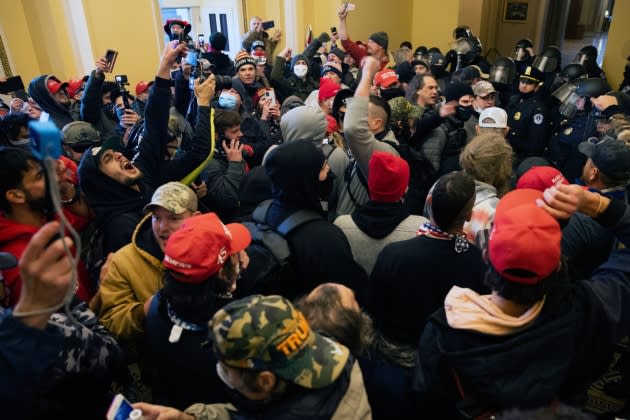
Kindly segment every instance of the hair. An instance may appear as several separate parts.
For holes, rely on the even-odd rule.
[[[372,112],[370,112],[372,118],[382,118],[384,127],[388,128],[391,115],[391,108],[388,102],[384,98],[374,95],[370,95],[369,102],[380,109],[375,110],[372,106]]]
[[[404,62],[409,60],[413,55],[411,48],[406,47],[402,47],[394,53],[394,60],[396,65],[398,65]]]
[[[505,138],[505,130],[504,128],[494,127],[479,127],[478,131],[479,135],[490,134],[495,134]],[[493,123],[497,121],[495,121],[491,118],[485,118],[483,122]]]
[[[475,194],[475,186],[473,178],[462,171],[456,171],[442,176],[437,181],[431,193],[431,202],[432,216],[435,222],[442,230],[446,231],[463,226],[474,204]]]
[[[12,189],[19,187],[22,183],[24,175],[31,168],[39,162],[31,153],[19,148],[0,146],[0,168],[2,168],[3,174],[0,178],[0,209],[6,213],[11,213],[11,205],[6,198],[6,192]]]
[[[412,45],[410,41],[403,41],[402,43],[401,41],[400,48],[403,49],[401,48],[405,47],[411,50],[412,49]]]
[[[428,72],[423,74],[414,76],[409,83],[408,86],[405,97],[407,100],[413,104],[416,104],[417,100],[417,91],[424,88],[426,83],[424,78],[429,77],[436,78],[431,72]]]
[[[295,303],[295,307],[301,311],[309,323],[312,329],[319,331],[331,336],[349,349],[354,355],[362,355],[373,342],[374,332],[371,318],[360,310],[356,311],[346,307],[342,303],[338,288],[331,285],[323,285],[318,288],[318,293],[299,298]]]
[[[0,122],[0,134],[2,139],[7,141],[7,145],[9,140],[16,140],[20,133],[21,127],[27,127],[30,120],[30,118],[27,114],[20,112],[16,113],[11,113],[5,116]]]
[[[214,120],[215,130],[220,136],[224,135],[226,130],[233,127],[240,126],[241,122],[240,116],[237,112],[233,111],[220,110],[216,110]]]
[[[499,196],[507,192],[510,186],[509,182],[512,175],[513,149],[507,142],[504,137],[494,134],[484,134],[474,137],[465,147],[460,155],[459,161],[462,168],[465,173],[471,176],[476,180],[489,184],[495,187]]]
[[[559,282],[561,272],[554,270],[550,275],[533,285],[517,283],[505,278],[493,268],[491,264],[488,264],[488,268],[485,275],[485,284],[501,296],[506,299],[522,305],[531,305],[541,300],[551,289],[555,285]],[[515,275],[521,274],[524,278],[532,275],[532,273],[526,270],[512,270]],[[561,258],[563,270],[566,265],[563,258]]]

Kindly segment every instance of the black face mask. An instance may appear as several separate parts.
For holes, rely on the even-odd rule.
[[[326,179],[318,182],[318,193],[321,200],[327,201],[333,188],[335,179],[336,179],[336,175],[329,169]]]
[[[456,109],[456,118],[463,122],[467,121],[471,116],[473,111],[472,106],[457,106]]]
[[[116,119],[116,116],[115,107],[114,103],[108,103],[104,105],[103,106],[103,110],[107,116],[111,119]]]
[[[405,93],[403,89],[399,87],[394,87],[396,88],[382,89],[380,92],[381,97],[386,100],[388,101],[391,99],[404,96]]]

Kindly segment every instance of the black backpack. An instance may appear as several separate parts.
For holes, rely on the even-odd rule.
[[[286,236],[299,227],[314,220],[325,220],[319,213],[308,210],[299,210],[291,214],[275,229],[266,223],[269,209],[273,200],[264,200],[252,213],[253,222],[243,222],[242,224],[248,228],[252,237],[252,241],[246,251],[250,259],[250,264],[245,275],[241,279],[238,292],[249,294],[253,293],[272,294],[290,294],[287,289],[291,284],[284,284],[291,281],[289,258],[292,254]]]

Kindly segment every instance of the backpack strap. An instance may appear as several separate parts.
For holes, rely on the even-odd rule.
[[[255,222],[260,223],[266,223],[268,211],[269,211],[271,204],[273,200],[271,199],[267,199],[262,202],[256,207],[252,213],[252,217]]]
[[[280,235],[285,236],[298,227],[307,223],[314,220],[323,220],[322,216],[314,211],[306,210],[300,210],[293,213],[282,222],[276,229],[276,230]]]

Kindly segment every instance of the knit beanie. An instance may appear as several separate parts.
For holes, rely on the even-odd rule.
[[[451,84],[447,86],[444,93],[446,102],[454,101],[458,101],[462,96],[469,95],[474,96],[473,90],[469,84],[462,83],[460,82],[456,82]]]
[[[332,47],[329,53],[329,54],[333,54],[337,56],[339,59],[342,63],[345,55],[345,52],[342,50],[336,47]]]
[[[321,76],[323,77],[325,73],[330,72],[332,72],[338,75],[340,79],[343,79],[343,74],[341,70],[341,66],[338,63],[327,61],[321,70]]]
[[[410,178],[410,171],[408,163],[402,158],[386,152],[374,152],[369,163],[368,189],[371,200],[379,202],[397,202],[401,200],[407,189]]]
[[[234,61],[235,61],[235,67],[237,71],[243,66],[246,65],[250,64],[255,67],[256,63],[253,57],[250,55],[244,50],[240,50],[237,54]]]
[[[386,32],[377,32],[372,35],[368,38],[383,48],[386,49],[388,48],[388,36]]]

